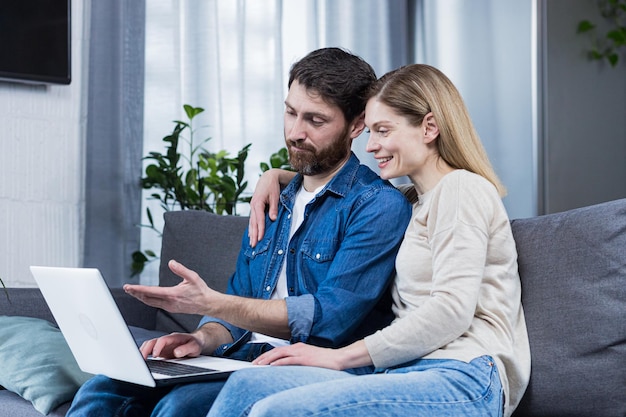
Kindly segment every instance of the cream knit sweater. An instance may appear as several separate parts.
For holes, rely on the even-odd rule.
[[[517,266],[517,254],[507,214],[494,186],[482,177],[464,170],[456,170],[446,175],[433,189],[422,195],[414,205],[412,218],[396,260],[397,273],[392,290],[396,320],[388,327],[364,339],[375,366],[382,368],[400,364],[417,358],[440,359],[455,359],[467,362],[481,355],[491,355],[497,364],[505,395],[505,416],[510,415],[519,402],[526,388],[530,373],[530,351],[521,301],[521,287]]]

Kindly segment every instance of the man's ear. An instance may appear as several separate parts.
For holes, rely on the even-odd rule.
[[[424,118],[422,124],[422,128],[424,133],[424,137],[425,143],[430,143],[439,137],[439,128],[432,112],[429,112]]]
[[[366,126],[364,121],[365,119],[365,112],[362,112],[360,115],[355,118],[351,124],[350,134],[350,138],[354,139],[360,135],[364,130]]]

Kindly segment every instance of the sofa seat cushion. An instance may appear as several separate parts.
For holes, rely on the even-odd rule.
[[[515,416],[626,416],[626,199],[614,201],[560,213],[511,221],[519,256],[519,269],[522,282],[522,296],[530,342],[532,366],[530,384]]]
[[[0,316],[0,385],[31,402],[35,409],[45,415],[60,405],[72,399],[78,388],[92,375],[82,372],[79,368],[61,332],[51,323],[45,320],[35,318],[16,316]]]

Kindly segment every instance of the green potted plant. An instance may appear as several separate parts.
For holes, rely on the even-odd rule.
[[[204,109],[186,104],[183,106],[187,121],[174,121],[175,125],[171,133],[164,137],[162,141],[167,144],[165,152],[150,152],[144,159],[151,162],[145,169],[145,174],[141,179],[142,189],[153,190],[149,198],[158,201],[163,211],[180,210],[203,210],[219,214],[237,214],[237,204],[250,201],[243,195],[248,183],[244,179],[244,166],[251,144],[246,145],[232,158],[226,150],[211,152],[204,147],[211,137],[197,140],[193,124],[194,120]],[[156,254],[151,250],[132,252],[132,277],[142,272],[147,262],[157,259]],[[161,231],[156,227],[152,213],[149,207],[145,211],[149,222],[139,226],[149,228],[161,237]]]
[[[162,139],[167,144],[165,153],[151,152],[143,159],[151,162],[145,169],[145,175],[141,179],[141,188],[153,191],[149,198],[158,201],[163,211],[180,210],[203,210],[219,214],[237,215],[237,206],[241,203],[249,203],[250,197],[244,194],[248,184],[245,180],[245,163],[251,144],[246,145],[232,158],[226,150],[211,152],[204,147],[211,137],[197,140],[193,124],[194,120],[204,109],[187,104],[183,106],[187,121],[174,121],[175,126],[172,132]],[[143,271],[147,263],[158,259],[157,253],[150,250],[132,252],[131,276],[135,276]],[[270,156],[269,164],[261,163],[262,172],[270,168],[289,168],[287,148],[283,148]],[[161,238],[163,232],[157,228],[149,206],[146,210],[148,223],[139,226],[151,229]]]

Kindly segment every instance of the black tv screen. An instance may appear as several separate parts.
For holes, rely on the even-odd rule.
[[[49,84],[70,84],[71,78],[70,13],[71,9],[70,0],[0,0],[0,79],[12,81]]]

